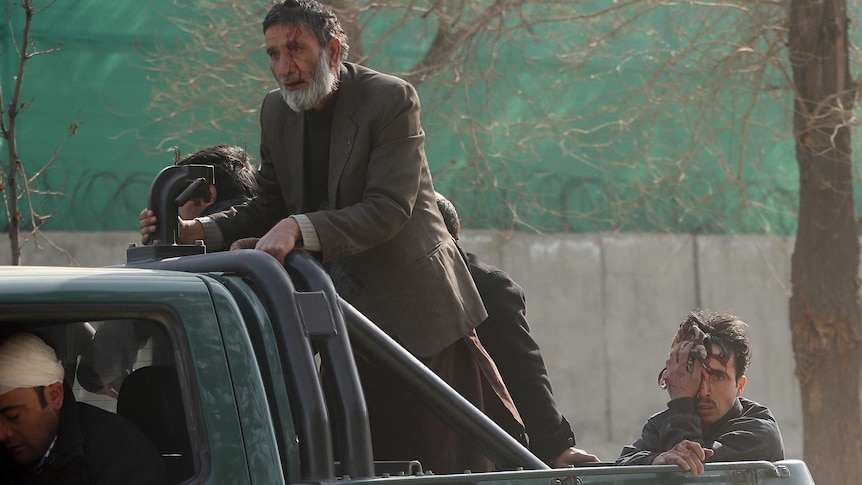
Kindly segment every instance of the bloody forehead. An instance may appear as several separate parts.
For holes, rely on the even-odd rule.
[[[278,44],[283,44],[288,45],[298,43],[303,32],[303,26],[300,24],[276,24],[269,28],[266,33],[267,40],[271,38]]]
[[[301,25],[297,24],[289,24],[287,25],[282,25],[284,36],[287,42],[297,42],[301,36],[303,30]]]

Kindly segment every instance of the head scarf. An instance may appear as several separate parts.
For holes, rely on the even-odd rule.
[[[57,360],[54,350],[39,338],[34,335],[26,333],[21,333],[13,336],[0,343],[0,395],[4,394],[19,388],[32,388],[42,386],[47,386],[64,380],[64,368],[61,362]]]

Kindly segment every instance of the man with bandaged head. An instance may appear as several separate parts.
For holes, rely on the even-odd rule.
[[[160,485],[166,482],[164,464],[156,449],[140,431],[122,417],[83,403],[76,402],[70,388],[64,386],[64,368],[52,348],[37,336],[27,333],[16,333],[0,340],[0,446],[0,475],[4,483],[23,484],[119,484]]]

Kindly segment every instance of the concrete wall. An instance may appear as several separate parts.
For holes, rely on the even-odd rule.
[[[559,234],[551,235],[503,234],[488,232],[467,232],[462,241],[464,248],[507,271],[526,290],[528,315],[534,335],[542,349],[560,407],[574,427],[579,445],[599,454],[601,459],[615,459],[622,447],[638,438],[642,425],[651,414],[664,408],[668,396],[656,386],[657,373],[664,365],[672,336],[690,309],[698,307],[734,313],[748,323],[754,354],[744,395],[770,406],[780,423],[788,457],[802,457],[802,430],[799,386],[795,378],[789,323],[791,238],[752,236],[709,236],[625,234],[597,235]]]
[[[790,266],[792,238],[753,236],[708,236],[633,234],[584,235],[572,234],[537,235],[468,231],[463,235],[462,247],[506,271],[525,289],[532,332],[542,348],[560,408],[575,430],[579,446],[598,454],[603,460],[614,460],[623,446],[635,440],[648,416],[664,408],[668,396],[656,386],[657,373],[663,366],[673,334],[690,309],[698,307],[735,313],[748,323],[754,354],[744,395],[770,406],[783,432],[788,457],[802,458],[801,408],[798,383],[795,378],[789,326]],[[124,263],[127,244],[137,241],[136,232],[48,234],[53,243],[69,252],[64,255],[43,242],[40,249],[27,245],[22,264],[99,266]],[[8,263],[8,238],[0,239],[0,263]]]

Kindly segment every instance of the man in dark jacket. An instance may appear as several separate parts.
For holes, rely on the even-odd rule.
[[[667,409],[651,417],[643,428],[642,437],[629,446],[625,447],[617,461],[617,465],[676,464],[695,475],[703,473],[703,462],[761,460],[776,461],[784,458],[783,442],[776,420],[767,408],[753,401],[740,397],[746,382],[745,371],[750,362],[751,350],[743,321],[733,315],[699,310],[690,313],[674,340],[664,371],[660,375],[661,385],[667,388],[671,398]],[[683,328],[695,328],[695,334],[683,335]]]
[[[163,485],[166,481],[164,463],[152,443],[135,427],[119,416],[83,403],[77,403],[68,387],[63,387],[64,370],[53,349],[36,336],[28,333],[16,333],[0,341],[0,459],[0,476],[3,482],[12,484],[109,485]]]
[[[255,170],[250,161],[250,157],[242,147],[220,144],[200,150],[177,161],[176,165],[212,165],[214,169],[214,183],[209,186],[210,200],[194,199],[179,207],[178,214],[181,219],[193,219],[197,217],[206,216],[229,209],[234,206],[249,202],[255,195],[257,188],[255,176]]]
[[[569,423],[557,408],[547,370],[538,345],[529,332],[529,324],[526,318],[526,304],[523,290],[509,275],[500,269],[480,261],[477,256],[462,249],[472,277],[489,316],[476,328],[480,341],[496,365],[525,425],[530,450],[539,458],[554,467],[564,467],[584,462],[597,462],[597,457],[575,447],[575,436]],[[437,205],[449,232],[457,242],[460,236],[460,221],[454,205],[442,195],[437,193]]]
[[[132,371],[139,351],[151,338],[162,337],[146,322],[111,321],[103,323],[96,331],[91,341],[86,344],[78,368],[78,382],[89,392],[116,397],[123,381]],[[257,187],[254,168],[247,151],[239,146],[220,144],[205,148],[176,160],[175,165],[212,165],[214,172],[214,182],[208,186],[209,199],[193,198],[178,208],[178,216],[183,219],[193,219],[229,209],[234,206],[247,203],[254,197]],[[170,345],[156,345],[161,349],[170,349]]]
[[[340,295],[473,404],[510,422],[509,433],[520,434],[523,426],[499,377],[489,371],[491,362],[478,343],[473,330],[487,315],[467,269],[436,208],[431,173],[426,159],[419,98],[414,87],[404,80],[347,61],[348,39],[335,13],[316,0],[283,0],[272,5],[263,21],[264,44],[274,78],[280,87],[265,96],[260,112],[261,136],[258,193],[250,203],[204,217],[178,221],[178,241],[188,244],[202,239],[209,250],[253,248],[268,253],[281,262],[296,247],[312,253],[328,270]],[[436,473],[495,470],[496,465],[456,431],[441,425],[424,426],[407,443],[395,417],[407,426],[434,421],[416,418],[421,409],[406,411],[403,390],[372,365],[359,368],[369,413],[376,459],[387,460],[418,460]],[[145,209],[139,221],[144,242],[155,230],[156,216]],[[398,404],[394,413],[378,412],[392,403]],[[391,384],[370,390],[373,380]],[[424,404],[424,414],[434,417]]]

